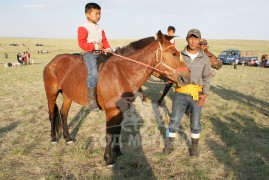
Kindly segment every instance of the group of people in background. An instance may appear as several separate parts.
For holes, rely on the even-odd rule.
[[[259,67],[263,67],[264,68],[269,67],[268,60],[268,54],[264,54],[262,55],[260,60],[258,59],[253,58],[248,62],[246,62],[246,61],[241,64],[244,65]]]
[[[17,67],[23,65],[28,65],[33,64],[33,59],[30,59],[30,53],[27,51],[23,52],[21,55],[21,53],[17,53],[17,62],[9,62],[4,66],[9,67]],[[5,58],[8,58],[8,54],[6,53],[4,54]]]
[[[30,53],[28,51],[24,51],[26,52],[23,52],[23,54],[19,53],[17,55],[17,59],[18,63],[20,63],[22,65],[30,65],[31,64]]]

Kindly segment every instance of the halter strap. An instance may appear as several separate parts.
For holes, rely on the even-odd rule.
[[[159,72],[163,73],[165,72],[161,70],[156,68],[156,67],[151,66],[147,64],[140,62],[130,58],[117,54],[113,52],[111,53],[116,56],[124,59],[138,64],[145,66]]]

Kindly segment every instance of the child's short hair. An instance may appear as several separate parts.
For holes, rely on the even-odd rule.
[[[174,33],[176,31],[175,27],[171,26],[169,26],[167,30],[168,31],[172,30]]]
[[[89,10],[93,9],[96,9],[101,10],[101,8],[98,4],[94,3],[89,3],[87,4],[86,4],[85,8],[85,12],[86,14]]]

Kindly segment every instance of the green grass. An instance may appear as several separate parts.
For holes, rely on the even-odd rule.
[[[199,146],[200,154],[199,158],[191,158],[188,151],[189,135],[189,120],[184,117],[179,134],[176,139],[175,150],[169,155],[162,155],[164,127],[157,127],[166,119],[166,115],[171,113],[171,104],[173,96],[173,90],[169,91],[168,95],[165,99],[164,106],[160,108],[151,102],[158,99],[164,86],[147,83],[142,88],[149,99],[148,103],[142,103],[139,96],[133,106],[125,115],[125,121],[128,125],[133,122],[138,122],[142,124],[134,127],[130,125],[126,127],[122,134],[124,156],[119,158],[115,167],[107,168],[103,160],[105,140],[105,112],[88,112],[78,104],[72,103],[68,118],[70,133],[76,140],[75,145],[66,145],[62,137],[56,145],[50,144],[50,125],[48,117],[48,111],[42,76],[43,67],[57,54],[80,52],[75,39],[38,39],[16,38],[0,38],[0,103],[0,179],[269,179],[269,142],[269,106],[268,85],[269,69],[238,66],[237,70],[228,65],[223,67],[212,80],[210,93],[203,111],[202,124],[203,128]],[[259,51],[259,56],[269,50],[269,41],[227,40],[208,40],[212,52],[217,55],[223,50],[233,48]],[[16,54],[28,50],[37,64],[14,68],[5,68],[3,64],[9,62],[16,62]],[[127,45],[132,40],[110,40],[113,47]],[[182,49],[187,43],[179,38],[177,42],[178,49]],[[10,43],[25,43],[25,47],[17,47],[9,46]],[[37,54],[37,50],[48,49],[48,54]],[[35,43],[43,43],[44,47],[36,47]],[[9,59],[4,58],[5,51],[9,53]],[[60,107],[61,96],[57,102]]]

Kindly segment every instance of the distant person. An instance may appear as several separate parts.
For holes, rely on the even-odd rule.
[[[234,69],[237,69],[238,61],[240,60],[236,59],[235,58],[234,65]]]
[[[4,55],[7,60],[8,57],[8,53],[5,53]]]
[[[27,65],[27,63],[26,52],[23,52],[22,58],[23,60],[23,65]]]
[[[17,62],[11,63],[13,62],[8,62],[9,63],[5,64],[5,67],[18,67],[22,65],[22,64]]]
[[[237,67],[239,60],[237,57],[234,61],[234,69],[237,69]]]
[[[261,67],[266,67],[266,66],[268,59],[268,54],[264,54],[263,56],[262,54],[261,61],[260,65],[261,63]]]
[[[206,48],[207,50],[208,45],[207,47],[208,44],[206,39],[201,39],[200,43],[199,44],[200,47],[203,52],[205,51]]]
[[[96,88],[98,76],[97,58],[101,51],[105,51],[112,52],[104,31],[98,23],[101,17],[101,8],[98,4],[94,3],[88,3],[85,7],[85,14],[87,19],[86,23],[78,28],[78,44],[80,48],[84,51],[83,56],[85,62],[88,70],[87,83],[87,88],[88,92],[87,93],[89,105],[90,110],[98,111],[99,109],[96,99]]]
[[[255,66],[257,66],[255,67],[260,66],[260,62],[257,58],[255,61]]]
[[[26,60],[28,65],[32,64],[31,63],[30,60],[30,54],[27,50],[26,52]]]
[[[21,65],[23,63],[22,58],[20,53],[17,53],[17,60]]]
[[[255,62],[253,58],[252,58],[250,62],[250,66],[255,66]]]
[[[176,30],[174,26],[169,26],[167,29],[167,35],[170,36],[174,37],[175,35]],[[173,38],[169,41],[175,46],[176,46],[175,42],[175,38]]]

